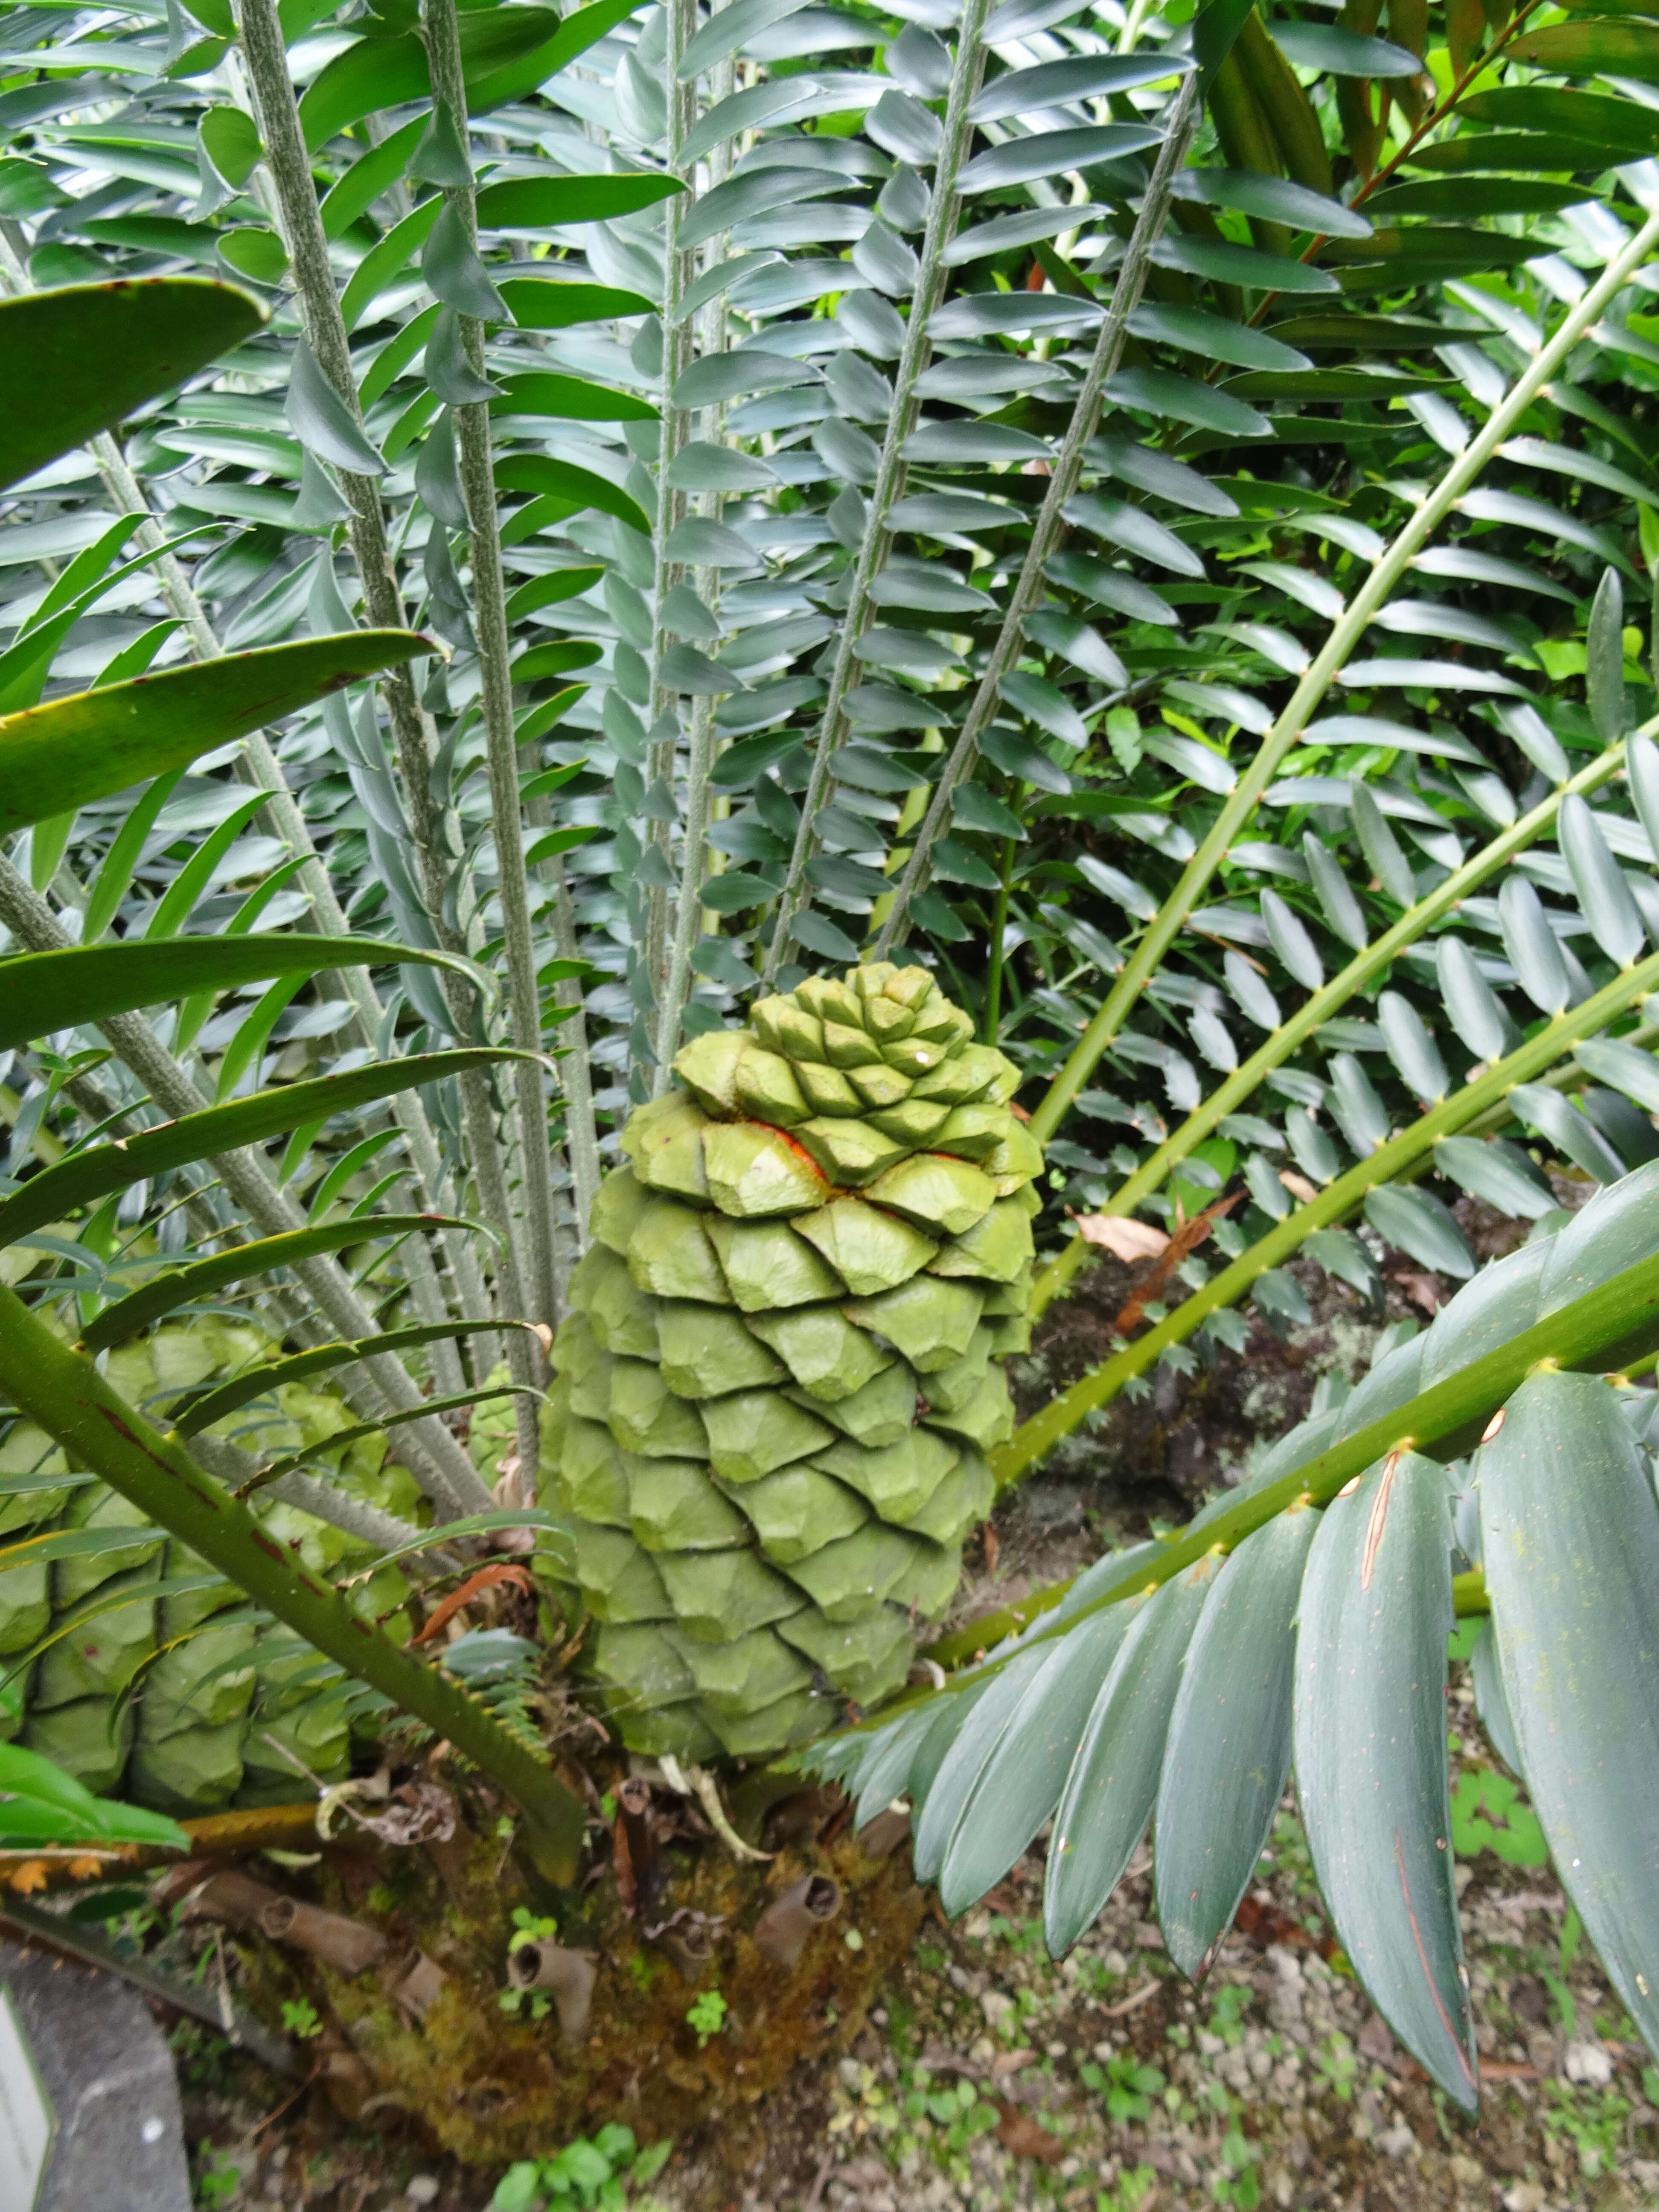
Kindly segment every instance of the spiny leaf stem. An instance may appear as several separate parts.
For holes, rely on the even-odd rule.
[[[763,978],[769,988],[785,954],[793,924],[811,904],[811,889],[804,872],[817,847],[817,823],[832,778],[834,757],[845,735],[844,701],[856,667],[855,647],[869,621],[871,586],[886,562],[892,544],[887,514],[903,490],[907,470],[902,450],[920,410],[915,386],[931,359],[930,326],[941,287],[941,256],[954,237],[960,211],[957,179],[974,132],[969,110],[980,86],[986,54],[981,34],[990,0],[966,0],[957,29],[957,42],[918,272],[876,476],[867,506],[866,530],[854,568],[810,775],[784,888],[780,895]]]
[[[989,659],[925,817],[873,951],[875,958],[884,958],[908,934],[909,903],[927,881],[932,847],[945,826],[956,787],[975,760],[980,733],[996,713],[1001,680],[1018,660],[1024,638],[1024,623],[1043,590],[1043,566],[1059,536],[1064,507],[1077,487],[1084,447],[1097,425],[1103,386],[1117,368],[1127,335],[1128,319],[1141,296],[1153,247],[1163,233],[1176,182],[1200,114],[1195,72],[1187,76],[1170,109],[1168,127],[1113,289],[1112,300],[1031,532],[1030,542]]]

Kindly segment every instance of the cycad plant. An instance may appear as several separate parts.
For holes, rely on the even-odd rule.
[[[0,1378],[18,1413],[0,1593],[34,1576],[13,1639],[13,1725],[173,1809],[270,1786],[271,1726],[314,1705],[286,1755],[331,1779],[388,1701],[440,1733],[520,1804],[544,1867],[576,1871],[582,1809],[512,1712],[406,1643],[404,1567],[434,1593],[503,1519],[536,1526],[575,1698],[676,1758],[794,1745],[897,1685],[966,1518],[1153,1365],[1215,1361],[1242,1344],[1247,1294],[1275,1327],[1308,1318],[1298,1254],[1374,1304],[1389,1248],[1443,1276],[1474,1278],[1461,1192],[1539,1224],[1543,1318],[1515,1340],[1565,1367],[1626,1357],[1651,1297],[1659,28],[1632,13],[1351,0],[1337,20],[1133,0],[17,9],[6,19],[0,166],[0,916],[11,1133]],[[1309,1477],[1224,1504],[1198,1536],[1105,1571],[1091,1602],[1193,1568],[1122,1639],[1127,1607],[1047,1632],[833,1758],[920,1810],[918,1850],[954,1906],[1059,1806],[1057,1944],[1076,1938],[1146,1823],[1182,1662],[1247,1558],[1272,1559],[1278,1640],[1262,1647],[1264,1741],[1282,1778],[1296,1586],[1303,1637],[1361,1640],[1297,1712],[1298,1779],[1334,1909],[1358,1969],[1406,2040],[1470,2097],[1430,1658],[1451,1586],[1445,1480],[1416,1453],[1513,1397],[1480,1481],[1510,1747],[1632,2013],[1649,2032],[1648,1880],[1577,1766],[1612,1704],[1593,1671],[1651,1650],[1653,1496],[1603,1385],[1480,1362],[1444,1405],[1354,1428]],[[1093,1240],[1167,1235],[1157,1295],[1105,1364],[1000,1437],[1006,1352],[1086,1264]],[[1611,1589],[1569,1711],[1552,1711],[1538,1654],[1565,1630],[1518,1550]],[[1237,1870],[1163,1909],[1176,1954],[1194,1968],[1226,1923]],[[1188,1735],[1187,1840],[1247,1836]],[[1346,1762],[1385,1706],[1394,1842]],[[1133,1787],[1112,1765],[1116,1685],[1145,1663]],[[902,1048],[938,1045],[984,1083],[958,1101]],[[1615,1187],[1565,1229],[1547,1169]],[[1061,1698],[1067,1729],[1010,1723],[1014,1691]],[[1073,1811],[1088,1798],[1088,1869],[1068,1889]],[[872,1554],[867,1583],[831,1589],[840,1545]],[[1580,1472],[1537,1480],[1540,1422]],[[1521,1299],[1519,1263],[1463,1300]]]

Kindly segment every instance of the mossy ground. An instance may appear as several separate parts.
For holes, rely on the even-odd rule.
[[[757,2114],[801,2062],[831,2063],[860,2031],[876,1995],[911,1949],[925,1905],[899,1857],[872,1860],[842,1825],[841,1833],[784,1841],[767,1865],[740,1864],[716,1843],[671,1846],[661,1919],[685,1911],[714,1924],[714,1958],[694,1985],[623,1910],[607,1873],[575,1898],[552,1899],[527,1885],[502,1842],[482,1839],[442,1854],[442,1876],[427,1850],[329,1854],[315,1869],[289,1875],[287,1887],[384,1930],[396,1954],[418,1946],[447,1977],[439,1999],[418,2022],[387,1996],[375,1973],[346,1978],[291,1952],[238,1945],[255,2008],[275,2021],[283,2004],[304,1998],[329,2025],[334,2095],[344,2115],[401,2110],[460,2160],[488,2167],[543,2152],[613,2120],[629,2125],[644,2142],[713,2123],[733,2143],[754,2133]],[[501,2009],[514,1910],[557,1915],[559,1941],[589,1955],[597,1969],[589,2036],[574,2046],[562,2040],[556,2014]],[[787,1972],[761,1954],[750,1931],[774,1895],[810,1874],[829,1874],[842,1894],[840,1913],[810,1936],[798,1964]],[[725,2001],[720,2033],[700,2035],[686,2014],[706,1991]]]
[[[539,2136],[532,2148],[547,2155],[608,2118],[677,2139],[674,2156],[648,2189],[656,2212],[1193,2212],[1217,2206],[1343,2212],[1642,2212],[1659,2203],[1659,2079],[1587,1948],[1562,1966],[1565,1908],[1549,1869],[1506,1867],[1486,1852],[1466,1863],[1462,1913],[1486,2076],[1480,2122],[1466,2122],[1402,2055],[1353,1982],[1332,1965],[1298,1823],[1285,1813],[1239,1932],[1197,1996],[1164,1958],[1153,1923],[1146,1854],[1082,1947],[1056,1967],[1040,1942],[1041,1854],[1031,1855],[982,1906],[947,1930],[930,1911],[848,2043],[832,2033],[791,2055],[801,2015],[783,2008],[699,2052],[682,2016],[695,1992],[662,1982],[639,2020],[630,2070],[674,2069],[673,2090],[601,2100],[580,2127]],[[193,2140],[217,2139],[199,2170],[246,2175],[226,2206],[320,2207],[367,2212],[428,2201],[441,2212],[483,2212],[501,2171],[440,2154],[421,2124],[441,2117],[384,2104],[354,2127],[315,2092],[249,2142],[247,2131],[291,2093],[255,2069],[211,2063],[194,2031],[185,2085]],[[532,2081],[545,2075],[521,2056],[528,2035],[486,2030],[469,2049]],[[671,2129],[651,2118],[703,2081],[721,2101],[708,2121]],[[1485,1755],[1462,1698],[1453,1722],[1471,1757]],[[405,2196],[410,2178],[436,2185],[431,2198]]]

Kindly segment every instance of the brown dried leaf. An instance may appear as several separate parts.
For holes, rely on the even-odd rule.
[[[1401,1271],[1391,1271],[1391,1279],[1397,1283],[1408,1297],[1431,1316],[1437,1312],[1443,1300],[1441,1286],[1434,1276],[1425,1273]]]
[[[995,2131],[998,2140],[1015,2156],[1034,2158],[1046,2163],[1058,2163],[1066,2156],[1067,2147],[1064,2140],[1044,2129],[1034,2116],[998,2099],[995,2103],[1000,2116]]]
[[[1304,1204],[1313,1202],[1319,1194],[1316,1187],[1305,1177],[1291,1170],[1281,1169],[1279,1172],[1279,1180],[1285,1189],[1300,1202]]]
[[[1181,1220],[1175,1235],[1166,1239],[1162,1255],[1134,1289],[1113,1324],[1117,1333],[1126,1336],[1141,1321],[1146,1305],[1158,1297],[1184,1259],[1207,1238],[1213,1223],[1239,1202],[1244,1194],[1237,1192],[1217,1200],[1189,1220]]]
[[[411,1648],[431,1642],[462,1607],[488,1588],[507,1584],[527,1595],[532,1589],[527,1569],[504,1563],[495,1563],[480,1569],[433,1610],[422,1626],[410,1640]]]
[[[1079,1234],[1088,1242],[1109,1250],[1115,1257],[1127,1263],[1162,1255],[1170,1242],[1165,1231],[1130,1217],[1097,1214],[1073,1217]]]
[[[392,1802],[385,1814],[369,1817],[358,1815],[358,1825],[391,1845],[398,1846],[447,1842],[455,1834],[459,1816],[456,1801],[442,1785],[430,1782],[410,1782],[394,1791]]]

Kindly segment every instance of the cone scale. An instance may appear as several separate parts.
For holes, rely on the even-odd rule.
[[[687,1759],[771,1756],[890,1694],[905,1680],[921,1625],[941,1615],[958,1587],[963,1537],[990,1510],[994,1486],[987,1456],[1014,1425],[1002,1358],[1025,1348],[1041,1150],[1009,1105],[1019,1076],[921,969],[878,963],[757,1002],[747,1028],[702,1034],[675,1059],[676,1087],[632,1115],[621,1138],[625,1161],[602,1185],[553,1356],[556,1374],[542,1463],[575,1531],[575,1576],[596,1627],[587,1656],[625,1745]]]

